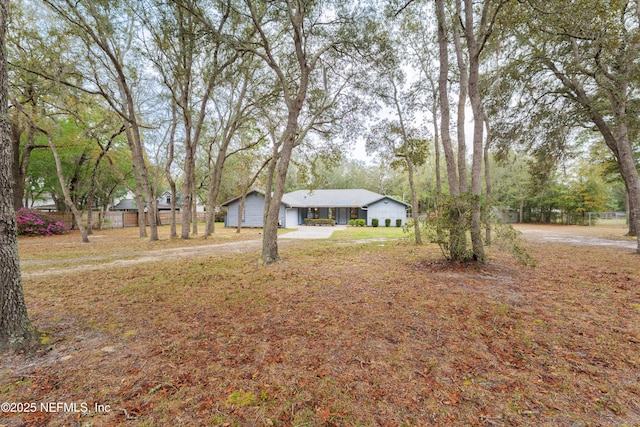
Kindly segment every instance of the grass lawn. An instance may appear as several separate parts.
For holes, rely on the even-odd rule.
[[[49,403],[87,403],[88,412],[58,411],[13,412],[3,414],[0,425],[17,426],[463,426],[501,425],[521,426],[640,426],[640,272],[637,255],[628,249],[549,243],[529,243],[529,249],[537,261],[537,267],[523,267],[497,249],[491,249],[488,265],[445,263],[436,246],[415,246],[405,239],[366,243],[363,238],[390,237],[398,228],[350,228],[335,242],[281,242],[282,262],[268,267],[257,263],[259,249],[154,260],[130,265],[29,277],[23,281],[31,321],[47,335],[43,347],[30,354],[3,354],[0,365],[0,402]],[[22,238],[20,244],[31,259],[44,259],[51,253],[71,264],[78,251],[74,243],[56,239],[38,242],[41,253]],[[156,245],[129,238],[138,250]],[[101,254],[98,243],[87,246],[93,257]],[[119,240],[117,232],[105,232],[104,241]],[[106,257],[113,255],[111,243],[104,247]],[[129,252],[128,242],[122,239],[119,246]]]
[[[366,239],[384,238],[389,239],[408,238],[409,234],[403,231],[403,227],[360,227],[350,226],[343,230],[338,230],[333,233],[332,238],[334,240],[343,240]]]

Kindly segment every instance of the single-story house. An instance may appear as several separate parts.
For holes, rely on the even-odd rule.
[[[410,204],[388,196],[362,189],[329,189],[325,190],[300,190],[284,194],[281,202],[279,223],[282,228],[296,227],[304,223],[304,218],[325,218],[332,219],[338,224],[347,225],[351,219],[364,219],[367,225],[372,225],[372,219],[377,218],[380,224],[384,224],[385,218],[390,218],[395,226],[396,219],[400,219],[404,226],[406,219],[406,212]],[[237,227],[239,216],[243,227],[263,227],[264,199],[264,192],[253,190],[246,195],[243,215],[239,215],[241,197],[237,197],[222,204],[227,210],[225,221],[225,227]]]

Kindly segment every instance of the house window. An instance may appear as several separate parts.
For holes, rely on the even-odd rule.
[[[357,219],[359,218],[358,213],[358,208],[350,208],[350,219]]]
[[[314,208],[314,214],[313,218],[318,219],[319,219],[319,210],[318,208]]]
[[[167,196],[166,199],[166,203],[169,204],[171,203],[171,199],[170,196]]]
[[[330,219],[334,219],[336,218],[335,213],[335,208],[329,208],[328,211],[328,218]]]

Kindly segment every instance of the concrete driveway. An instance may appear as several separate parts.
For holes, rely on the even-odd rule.
[[[330,238],[334,231],[339,230],[344,230],[347,226],[343,225],[329,226],[308,226],[300,225],[295,231],[284,234],[278,236],[278,239],[326,239]]]

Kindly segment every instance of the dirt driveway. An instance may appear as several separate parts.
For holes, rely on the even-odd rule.
[[[617,247],[629,249],[637,249],[637,240],[633,237],[625,236],[628,230],[626,226],[573,226],[557,225],[535,224],[515,224],[513,227],[523,233],[522,237],[529,241],[540,243],[563,243],[581,246],[600,246]]]

